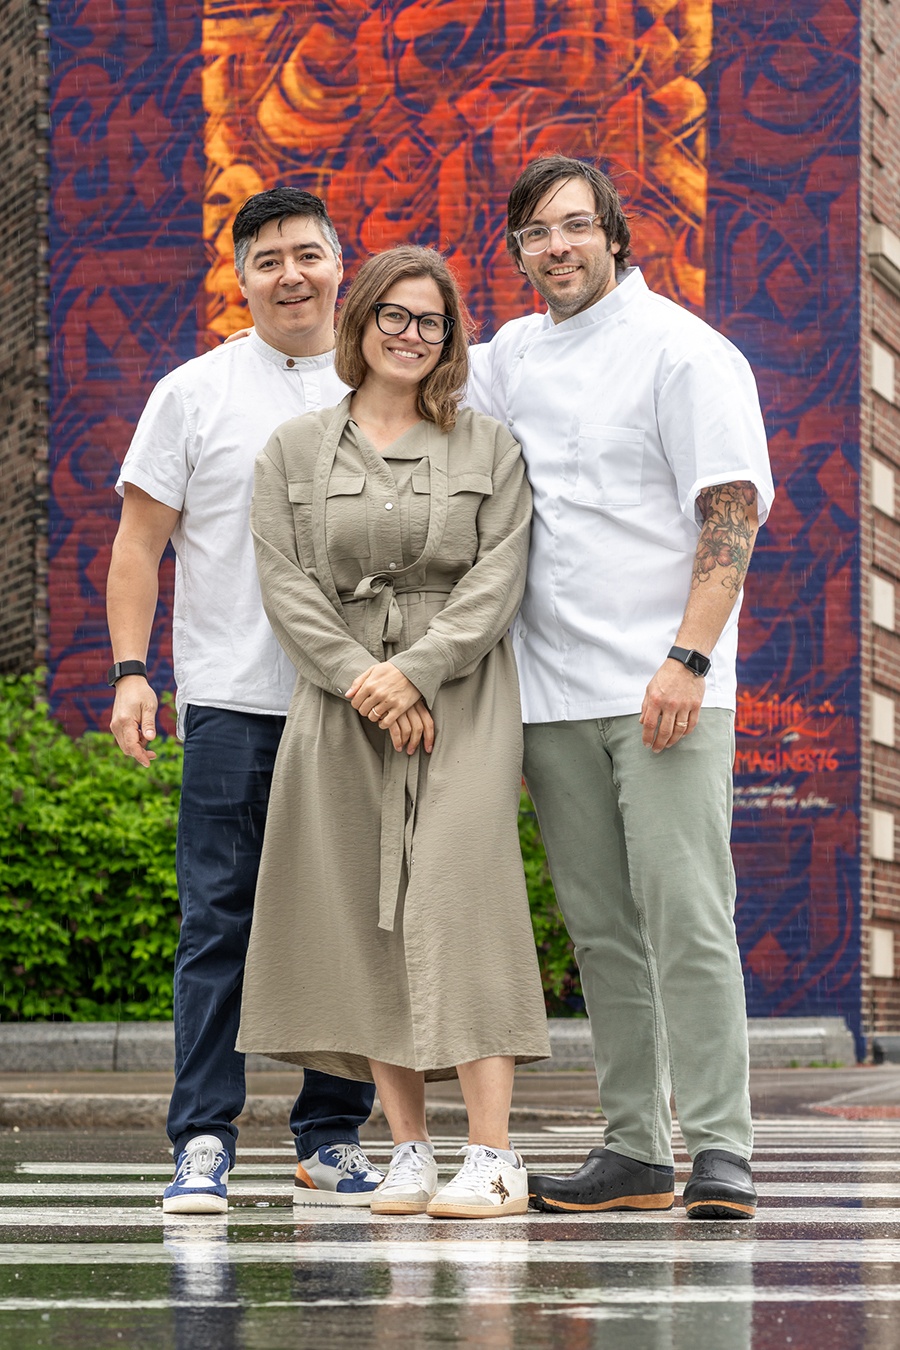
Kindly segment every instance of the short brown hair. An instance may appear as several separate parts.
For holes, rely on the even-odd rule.
[[[340,311],[335,352],[335,370],[341,380],[355,390],[363,383],[367,369],[362,353],[363,332],[373,313],[373,307],[396,282],[409,278],[428,277],[434,280],[441,293],[446,313],[456,321],[444,343],[439,362],[418,387],[417,407],[422,417],[433,422],[444,432],[450,431],[455,424],[468,376],[468,344],[475,327],[444,257],[434,249],[404,244],[368,258],[364,263],[349,289]]]
[[[580,177],[588,183],[593,193],[596,210],[609,245],[620,244],[615,263],[617,272],[623,270],[630,254],[630,231],[617,190],[609,177],[587,162],[558,154],[537,157],[528,164],[514,185],[508,199],[506,242],[508,250],[518,268],[522,270],[521,253],[513,232],[530,221],[538,204],[557,182]]]

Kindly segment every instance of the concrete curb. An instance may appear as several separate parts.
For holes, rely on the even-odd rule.
[[[123,1130],[150,1129],[161,1131],[165,1130],[168,1097],[161,1094],[131,1094],[16,1093],[0,1096],[0,1128],[67,1130],[112,1129]],[[242,1128],[278,1128],[286,1131],[294,1098],[287,1096],[250,1096],[237,1123]],[[512,1122],[536,1121],[548,1123],[591,1122],[600,1118],[597,1110],[514,1107],[509,1115]],[[430,1126],[460,1125],[467,1119],[463,1103],[436,1103],[428,1106],[426,1114]],[[378,1125],[385,1118],[377,1102],[369,1121]]]
[[[174,1059],[173,1023],[0,1023],[0,1073],[100,1072],[171,1072]],[[751,1066],[773,1068],[825,1064],[853,1065],[856,1061],[854,1040],[843,1018],[834,1017],[813,1018],[748,1019]],[[593,1068],[590,1025],[584,1018],[548,1020],[552,1059],[531,1067],[538,1072]],[[296,1067],[258,1055],[249,1055],[246,1068],[250,1072],[296,1072]]]

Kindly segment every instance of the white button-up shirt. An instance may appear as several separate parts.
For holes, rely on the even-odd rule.
[[[265,344],[255,332],[244,339],[218,347],[171,372],[155,386],[139,422],[116,485],[119,494],[129,482],[182,514],[172,537],[177,559],[173,616],[173,654],[178,708],[191,704],[264,714],[286,713],[297,674],[269,627],[262,605],[249,522],[254,460],[278,425],[305,412],[338,404],[348,390],[333,371],[333,352],[309,358],[291,357]]]
[[[646,688],[674,641],[688,599],[700,523],[695,500],[705,486],[747,480],[757,487],[760,521],[765,519],[774,494],[757,391],[748,363],[733,345],[693,314],[648,289],[638,269],[631,268],[611,293],[588,309],[556,325],[545,312],[505,324],[492,342],[473,349],[469,404],[502,420],[522,445],[534,497],[532,545],[525,598],[513,629],[526,722],[573,720],[639,713]],[[734,708],[739,598],[713,653],[704,699],[705,706]]]

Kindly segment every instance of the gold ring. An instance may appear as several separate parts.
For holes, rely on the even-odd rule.
[[[676,721],[675,724],[677,727],[682,728],[686,727],[690,724],[688,721],[680,722]]]

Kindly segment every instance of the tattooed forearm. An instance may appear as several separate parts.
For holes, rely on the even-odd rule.
[[[722,585],[733,599],[737,597],[746,575],[757,531],[757,492],[751,482],[734,482],[705,488],[699,495],[698,506],[703,522],[694,560],[692,586],[696,587],[711,580]]]

